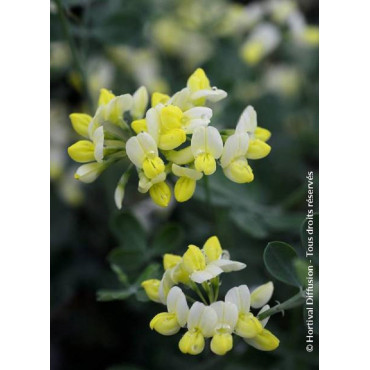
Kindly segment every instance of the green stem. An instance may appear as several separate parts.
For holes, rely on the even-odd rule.
[[[213,290],[212,286],[207,283],[209,282],[206,282],[202,283],[202,286],[206,293],[207,293],[208,297],[210,303],[213,303],[214,301],[214,297]]]
[[[65,37],[68,43],[71,50],[72,57],[75,65],[75,67],[80,75],[83,89],[86,98],[88,102],[90,111],[93,113],[94,106],[92,100],[88,87],[86,74],[81,62],[81,61],[76,45],[71,33],[69,24],[67,19],[65,13],[61,0],[55,0],[58,8],[58,12],[63,31]]]
[[[193,303],[197,301],[196,300],[188,295],[185,295],[185,296],[189,301]]]
[[[212,285],[214,289],[214,301],[217,301],[219,293],[219,285],[220,287],[219,281],[219,277],[217,276],[216,278],[212,279]]]
[[[284,302],[277,305],[265,311],[256,317],[260,320],[262,320],[267,317],[271,316],[275,314],[283,311],[287,309],[293,308],[300,305],[304,303],[305,299],[305,295],[303,290],[301,290],[301,291],[289,299]]]
[[[202,301],[205,305],[209,305],[208,304],[203,294],[199,288],[196,284],[197,283],[195,283],[191,281],[190,284],[191,288],[196,292]]]

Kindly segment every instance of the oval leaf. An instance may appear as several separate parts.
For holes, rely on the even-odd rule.
[[[270,274],[279,280],[289,285],[300,287],[301,285],[297,276],[295,269],[294,262],[297,257],[297,254],[293,247],[283,242],[270,242],[265,249],[263,258],[266,267]]]

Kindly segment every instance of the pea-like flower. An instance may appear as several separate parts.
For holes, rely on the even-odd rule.
[[[217,315],[217,321],[214,332],[211,342],[211,349],[215,354],[220,355],[224,355],[233,348],[233,339],[232,334],[237,323],[238,319],[238,309],[236,305],[230,302],[217,301],[211,304],[211,306],[215,311]]]
[[[222,154],[223,148],[223,144],[221,136],[218,130],[214,127],[200,127],[194,131],[191,141],[191,149],[195,159],[194,163],[195,167],[198,171],[202,172],[206,175],[212,175],[216,170],[216,159],[220,158]]]
[[[183,256],[183,266],[189,273],[190,279],[195,282],[200,284],[206,281],[214,278],[224,272],[239,271],[247,266],[243,263],[229,260],[226,255],[223,255],[220,243],[217,237],[213,236],[207,240],[202,250],[194,245],[189,245],[187,251]]]
[[[182,353],[194,355],[200,354],[204,350],[205,342],[205,338],[212,337],[217,321],[217,315],[214,309],[199,302],[195,302],[190,309],[188,317],[187,324],[188,331],[184,334],[179,343],[179,348]]]
[[[168,294],[167,299],[167,308],[168,312],[163,312],[158,314],[151,320],[150,324],[150,328],[155,330],[159,333],[163,335],[172,335],[177,333],[180,329],[180,328],[185,326],[187,321],[189,310],[185,296],[181,289],[177,287],[173,287]]]
[[[151,106],[148,110],[149,96],[145,86],[139,87],[133,95],[125,94],[118,96],[105,89],[101,89],[97,109],[94,116],[82,113],[74,113],[70,115],[72,126],[83,139],[71,145],[67,151],[73,160],[82,164],[75,173],[75,179],[88,183],[95,181],[104,170],[113,164],[126,158],[132,161],[120,175],[114,193],[114,200],[118,209],[122,209],[126,185],[135,167],[138,178],[138,191],[144,194],[148,193],[156,205],[167,208],[172,198],[172,181],[174,185],[174,198],[180,203],[190,200],[196,190],[197,181],[216,172],[219,163],[226,177],[235,182],[244,184],[253,181],[254,175],[247,159],[259,159],[268,155],[271,149],[266,142],[270,136],[270,132],[257,126],[257,114],[250,105],[244,110],[235,129],[219,130],[210,124],[213,117],[213,110],[205,104],[209,101],[216,102],[228,96],[225,91],[212,87],[208,78],[203,69],[199,68],[188,78],[187,86],[171,96],[157,91],[151,95]],[[183,264],[172,272],[174,279],[177,274],[183,279]],[[213,276],[221,269],[214,264],[207,266],[207,271],[213,270]]]
[[[243,338],[250,346],[263,351],[271,351],[277,348],[279,344],[279,339],[265,328],[268,321],[267,311],[270,307],[266,304],[271,298],[274,289],[272,281],[257,287],[250,293],[248,286],[244,284],[231,289],[226,293],[224,301],[218,299],[221,272],[236,271],[246,266],[242,263],[229,260],[227,251],[222,249],[217,236],[212,236],[205,243],[202,250],[193,245],[189,246],[187,251],[183,256],[172,254],[164,254],[163,261],[164,273],[161,280],[151,279],[142,282],[142,286],[150,300],[167,305],[167,312],[158,313],[150,322],[150,328],[164,335],[174,335],[186,326],[187,330],[179,342],[179,350],[185,354],[198,355],[204,350],[207,338],[211,338],[210,343],[210,350],[217,355],[224,355],[233,348],[234,334]],[[256,316],[251,312],[251,308],[262,308]],[[185,294],[177,285],[183,284]],[[188,299],[192,303],[190,311],[187,304]],[[258,320],[264,312],[265,318]],[[195,293],[201,302],[194,298]]]

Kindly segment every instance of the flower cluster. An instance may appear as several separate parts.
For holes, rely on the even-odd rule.
[[[206,106],[207,102],[218,102],[227,96],[227,92],[212,86],[204,71],[199,68],[189,77],[186,87],[171,96],[157,92],[151,95],[151,107],[147,110],[149,99],[148,93],[145,87],[140,87],[133,95],[127,94],[117,96],[105,89],[101,90],[97,110],[93,118],[87,114],[75,113],[70,115],[72,125],[76,132],[85,138],[69,147],[68,152],[72,159],[85,164],[78,168],[75,178],[87,183],[93,182],[110,164],[127,157],[135,167],[139,177],[138,192],[149,193],[155,203],[163,207],[168,206],[171,198],[171,189],[167,181],[170,174],[176,178],[174,193],[177,202],[185,202],[193,196],[196,186],[196,182],[204,176],[212,175],[216,171],[217,163],[220,164],[226,177],[237,183],[249,183],[255,178],[247,159],[261,159],[268,155],[271,148],[266,142],[272,134],[267,130],[257,126],[257,114],[252,106],[248,106],[241,115],[235,130],[220,130],[210,125],[213,112],[211,108]],[[121,208],[125,188],[132,166],[120,178],[115,193],[116,205]]]
[[[180,351],[187,354],[196,355],[202,352],[205,346],[205,338],[212,338],[210,344],[211,351],[218,355],[224,355],[233,348],[233,334],[240,336],[248,344],[262,351],[272,351],[278,347],[279,341],[272,333],[265,328],[269,317],[259,320],[258,316],[270,308],[267,304],[273,293],[273,283],[269,282],[257,288],[251,294],[246,284],[231,289],[227,292],[223,301],[218,299],[218,295],[220,283],[219,275],[224,272],[239,271],[247,266],[243,263],[230,260],[228,252],[222,249],[218,237],[214,236],[207,240],[202,249],[194,245],[189,245],[187,250],[183,256],[164,254],[163,263],[165,271],[161,280],[151,279],[141,283],[150,300],[167,305],[167,312],[162,312],[156,315],[150,322],[150,328],[163,335],[173,335],[177,333],[183,328],[187,330],[178,343]],[[251,311],[251,307],[260,310],[256,316]],[[183,284],[184,291],[188,291],[186,295],[178,285]],[[200,302],[188,294],[196,294]],[[189,310],[188,301],[193,302]]]

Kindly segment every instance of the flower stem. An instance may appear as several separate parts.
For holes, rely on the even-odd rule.
[[[262,320],[265,318],[273,315],[277,313],[282,312],[287,309],[290,309],[300,305],[304,303],[305,299],[305,295],[303,290],[300,290],[300,292],[284,302],[277,305],[265,311],[256,317],[260,320]]]
[[[207,301],[204,296],[203,294],[197,285],[197,284],[191,281],[190,284],[191,284],[191,288],[196,292],[202,301],[205,305],[208,305]]]
[[[88,87],[86,74],[81,62],[80,56],[77,49],[75,42],[72,36],[69,24],[67,19],[65,13],[61,0],[56,0],[56,4],[58,9],[58,12],[63,31],[65,37],[69,45],[72,55],[73,60],[75,65],[75,67],[80,75],[83,89],[84,93],[89,105],[91,112],[93,112],[93,104],[91,96]]]

